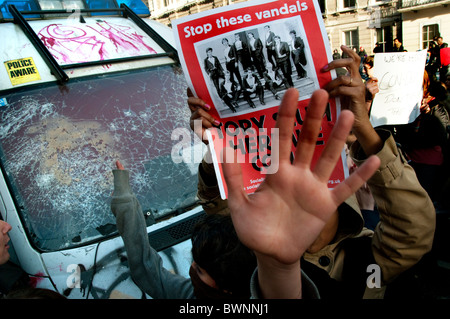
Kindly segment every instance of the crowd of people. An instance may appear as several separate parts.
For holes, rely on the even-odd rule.
[[[436,223],[436,211],[442,201],[429,194],[421,177],[409,159],[407,149],[398,142],[398,127],[382,127],[375,130],[369,122],[369,114],[372,100],[378,91],[377,80],[372,74],[373,56],[367,56],[361,64],[361,52],[341,47],[347,58],[336,58],[324,70],[343,69],[347,72],[329,83],[325,88],[331,96],[340,96],[344,109],[350,109],[355,117],[355,124],[346,141],[349,152],[348,162],[351,172],[373,154],[380,158],[381,164],[374,176],[338,207],[316,239],[308,248],[304,246],[300,255],[302,274],[299,282],[305,273],[318,289],[321,298],[383,298],[407,297],[418,298],[430,295],[430,287],[424,288],[429,278],[427,273],[434,270],[434,251]],[[229,213],[236,219],[235,214],[241,214],[259,221],[252,223],[245,218],[247,229],[264,224],[260,219],[267,216],[262,213],[252,215],[248,212],[234,213],[243,211],[242,202],[233,203],[237,200],[230,195],[227,201],[221,201],[213,168],[204,161],[199,167],[199,196],[208,214]],[[204,102],[191,96],[190,101],[192,120],[201,118],[206,128],[213,126],[214,120],[202,107]],[[379,265],[382,275],[380,286],[367,288],[367,265]],[[265,290],[262,276],[259,272],[259,266],[262,262],[258,260],[258,276],[260,290],[256,296],[273,296],[272,292],[275,288],[270,286]],[[282,231],[264,234],[283,233],[291,239],[295,237],[286,224]],[[272,212],[275,217],[264,220],[279,225],[282,217]],[[241,229],[243,241],[248,237],[248,230]],[[440,192],[443,196],[448,190],[441,184]],[[236,183],[233,189],[242,190],[240,184]],[[241,194],[237,194],[241,199],[252,200]],[[272,269],[263,275],[273,276]],[[225,177],[236,175],[225,173]],[[292,222],[293,217],[289,216],[288,220]]]
[[[241,39],[241,34],[235,33],[234,40],[231,44],[228,38],[222,38],[224,61],[223,66],[217,56],[213,54],[213,48],[209,47],[206,50],[206,56],[203,62],[204,69],[210,79],[223,102],[233,113],[238,111],[240,97],[252,108],[256,107],[252,99],[257,97],[261,105],[265,105],[265,90],[271,92],[276,99],[280,99],[277,93],[282,89],[294,87],[292,76],[294,68],[297,74],[297,79],[308,77],[305,68],[307,61],[305,54],[305,45],[303,40],[293,29],[289,33],[289,39],[284,41],[272,31],[270,25],[265,25],[264,42],[252,32],[246,33],[247,39]]]
[[[273,92],[281,101],[276,124],[279,131],[279,170],[268,176],[254,194],[248,196],[243,189],[242,174],[232,154],[227,151],[223,171],[229,192],[228,200],[221,199],[214,169],[207,153],[198,168],[198,196],[206,215],[196,226],[192,235],[192,263],[188,279],[165,269],[160,256],[150,245],[141,207],[130,186],[130,173],[118,160],[112,172],[114,181],[111,209],[127,252],[131,276],[140,289],[154,298],[201,299],[296,298],[312,299],[411,298],[430,297],[425,281],[433,270],[436,254],[448,255],[448,247],[436,252],[437,231],[440,227],[438,215],[450,211],[449,146],[450,74],[444,83],[424,72],[424,93],[420,116],[412,124],[373,128],[369,120],[371,103],[378,91],[377,82],[372,73],[373,60],[362,47],[358,52],[342,45],[346,58],[338,57],[322,68],[320,72],[342,69],[347,71],[312,94],[293,162],[290,157],[293,129],[299,94],[295,88],[288,88],[282,97]],[[322,119],[329,97],[341,97],[342,111],[324,150],[313,168],[311,163]],[[211,116],[206,103],[188,90],[187,104],[191,112],[191,129],[199,119],[202,124],[202,132],[195,132],[203,139],[205,130],[217,125],[218,120]],[[344,147],[349,151],[347,161],[351,173],[347,179],[333,189],[328,188],[328,180]],[[6,296],[31,296],[26,274],[14,268],[15,280],[9,281],[9,287],[1,286]],[[5,222],[0,220],[0,265],[9,264],[8,233],[11,227]],[[275,55],[272,66],[265,65],[265,70],[249,70],[237,85],[244,87],[245,79],[256,75],[255,84],[266,73],[283,68]],[[230,67],[218,89],[228,86],[238,74]],[[369,277],[368,269],[379,269],[379,276]],[[229,96],[229,104],[235,108],[234,97]],[[48,291],[35,291],[37,298]],[[224,40],[224,46],[231,46]]]

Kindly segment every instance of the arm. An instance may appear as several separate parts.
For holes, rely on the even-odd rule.
[[[388,284],[399,275],[417,263],[423,255],[431,250],[435,228],[435,210],[432,202],[427,193],[421,186],[413,169],[399,151],[391,134],[387,131],[377,130],[384,143],[382,150],[377,154],[381,160],[380,168],[368,182],[380,214],[380,222],[375,230],[372,243],[372,249],[374,257],[381,270],[383,283]],[[366,157],[358,140],[351,148],[351,152],[353,159],[357,165],[361,165]]]
[[[143,213],[139,203],[131,190],[129,183],[129,171],[124,170],[120,162],[117,162],[118,169],[113,170],[114,180],[114,191],[111,203],[111,210],[116,218],[117,226],[119,233],[123,239],[127,254],[131,274],[134,280],[141,289],[154,298],[192,298],[193,294],[193,289],[190,280],[181,276],[171,273],[163,267],[162,260],[158,253],[150,246]]]
[[[377,227],[373,236],[372,249],[374,257],[381,269],[383,283],[389,283],[398,275],[418,262],[423,255],[431,249],[435,227],[435,209],[427,193],[420,185],[414,171],[407,163],[397,148],[394,140],[390,133],[382,130],[375,130],[370,123],[364,99],[365,88],[358,73],[359,57],[351,50],[343,46],[342,49],[350,58],[332,61],[324,71],[343,66],[349,70],[349,74],[338,78],[330,82],[327,87],[331,95],[342,97],[342,107],[351,110],[355,116],[353,131],[357,139],[353,144],[350,149],[353,160],[357,165],[362,165],[368,156],[375,154],[381,159],[380,167],[368,183],[378,208],[381,222]]]

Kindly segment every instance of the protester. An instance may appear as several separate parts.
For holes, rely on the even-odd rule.
[[[444,80],[444,83],[446,87],[448,93],[450,96],[450,72],[448,72]]]
[[[381,159],[381,165],[373,177],[367,182],[378,206],[380,215],[380,222],[373,231],[363,227],[363,219],[355,196],[349,197],[330,217],[324,228],[315,241],[293,256],[298,257],[303,256],[301,261],[302,269],[318,286],[321,297],[328,299],[345,298],[382,298],[399,277],[418,263],[431,248],[435,226],[435,213],[433,205],[428,195],[420,185],[413,170],[402,155],[389,131],[374,129],[370,124],[365,97],[366,89],[359,74],[360,57],[356,53],[343,45],[342,51],[351,58],[332,61],[322,70],[326,72],[336,68],[346,68],[350,71],[348,75],[338,77],[326,86],[331,96],[340,96],[343,109],[349,109],[354,113],[355,121],[352,130],[358,140],[351,145],[350,152],[353,161],[359,166],[366,161],[368,156],[375,154]],[[242,199],[235,203],[235,197],[251,199],[256,198],[260,200],[261,215],[246,213],[249,219],[245,229],[253,231],[260,228],[271,227],[282,222],[286,229],[279,230],[279,234],[284,234],[285,238],[275,238],[283,243],[282,247],[291,247],[293,243],[303,244],[300,240],[293,240],[295,233],[303,233],[300,229],[292,230],[288,224],[292,219],[284,219],[277,213],[278,209],[271,209],[267,213],[274,221],[264,214],[269,201],[264,201],[259,192],[249,197],[235,194],[226,201],[220,199],[217,185],[212,184],[215,178],[213,169],[204,160],[199,167],[199,198],[208,205],[208,213],[226,213],[230,206],[234,221],[240,210],[244,212]],[[191,120],[202,119],[203,129],[213,126],[214,120],[203,107],[205,102],[190,95],[187,101],[192,113]],[[369,265],[377,265],[380,270],[380,287],[365,285],[368,275],[367,270]],[[328,193],[322,189],[313,187],[311,183],[307,189],[295,193],[300,204],[304,200],[309,203],[308,196],[305,200],[302,195],[312,196],[317,193]],[[274,242],[273,246],[283,251],[273,237],[273,233],[266,233],[265,237]],[[227,179],[228,189],[242,190],[236,182],[229,184]],[[279,190],[296,189],[288,186],[280,186]],[[298,147],[296,161],[304,148]],[[299,174],[293,174],[296,180],[302,180]],[[259,189],[266,190],[267,185],[263,184]],[[284,98],[293,99],[291,93],[286,98],[287,92]],[[284,178],[288,180],[291,175],[286,174]],[[206,179],[209,185],[201,185]],[[235,176],[227,172],[226,177]],[[273,176],[266,176],[266,181]],[[239,237],[241,232],[237,229]]]
[[[434,41],[430,41],[429,46],[427,52],[427,60],[426,64],[425,69],[430,77],[435,78],[439,68],[440,60],[440,55],[439,51],[440,51],[439,47]]]
[[[67,299],[66,297],[53,290],[48,289],[44,288],[33,288],[29,287],[29,288],[18,289],[10,292],[2,299]]]
[[[444,49],[448,47],[448,44],[444,42],[442,37],[438,37],[437,41],[437,45],[439,49],[439,58],[438,62],[440,79],[444,80],[447,73],[449,69],[449,65],[447,64],[444,65],[443,61],[441,59],[442,49]]]
[[[8,244],[10,240],[8,233],[11,229],[11,225],[4,221],[0,219],[0,296],[5,295],[14,290],[27,287],[30,287],[30,282],[29,277],[19,266],[14,263],[10,261],[10,255],[9,250],[10,248]]]
[[[393,52],[406,52],[405,48],[403,46],[402,42],[397,38],[395,38],[394,41]]]
[[[358,54],[361,59],[361,61],[365,61],[364,60],[368,55],[365,49],[361,46],[360,46]]]
[[[365,58],[361,59],[359,70],[361,77],[365,83],[369,78],[373,77],[373,66],[374,56],[366,56]]]
[[[253,252],[243,245],[236,235],[230,216],[217,214],[208,216],[201,220],[194,228],[192,236],[192,248],[193,262],[189,272],[190,278],[175,274],[164,268],[162,260],[158,253],[150,246],[143,213],[140,204],[131,189],[129,182],[129,171],[124,169],[123,165],[118,160],[116,164],[117,168],[113,170],[114,182],[114,190],[111,203],[111,209],[115,217],[118,230],[123,239],[127,253],[131,276],[139,287],[154,299],[190,299],[194,298],[201,299],[248,299],[250,295],[250,278],[256,266],[256,260]]]
[[[443,196],[448,196],[448,194],[441,194],[447,175],[446,168],[449,161],[448,157],[449,143],[447,128],[449,121],[449,107],[446,90],[440,83],[432,80],[425,70],[424,74],[423,97],[420,109],[421,114],[411,124],[391,126],[391,130],[395,130],[396,140],[401,144],[402,148],[409,158],[411,165],[414,169],[422,186],[426,189],[432,200],[437,200]]]
[[[8,234],[8,233],[11,229],[11,226],[7,223],[2,220],[0,220],[0,265],[4,264],[10,259],[9,248],[8,244],[10,240]]]
[[[333,50],[333,54],[332,56],[333,60],[336,60],[341,58],[341,56],[338,51],[339,50],[335,49]]]
[[[381,43],[377,42],[376,41],[373,51],[374,55],[376,53],[381,53],[383,52],[383,48]]]

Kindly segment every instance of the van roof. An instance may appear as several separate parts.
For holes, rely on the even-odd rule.
[[[36,84],[40,84],[54,81],[62,83],[67,82],[71,78],[102,74],[133,69],[138,69],[161,65],[178,63],[178,58],[171,28],[149,18],[150,13],[140,0],[103,0],[99,1],[85,0],[34,0],[16,1],[4,0],[0,5],[1,16],[0,37],[5,40],[0,51],[0,56],[5,65],[0,70],[0,91]],[[130,8],[125,2],[131,3],[135,9]],[[58,8],[44,10],[41,8]]]
[[[83,10],[91,16],[105,15],[118,15],[117,9],[123,4],[127,6],[138,15],[147,17],[150,16],[150,12],[147,6],[140,0],[0,0],[0,21],[4,21],[14,19],[13,14],[9,11],[9,6],[13,5],[20,11],[34,11],[35,13],[29,15],[29,18],[34,19],[42,18],[45,11],[48,10],[62,10],[65,14],[74,12],[72,10]]]

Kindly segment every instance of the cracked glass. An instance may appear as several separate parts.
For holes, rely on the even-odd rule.
[[[74,247],[116,234],[115,219],[110,209],[110,202],[113,185],[112,169],[118,159],[129,170],[131,186],[149,220],[164,218],[175,211],[179,213],[196,204],[197,176],[197,164],[184,162],[176,163],[171,158],[172,147],[178,142],[171,139],[173,130],[183,127],[188,133],[190,112],[186,104],[186,81],[179,67],[168,65],[124,73],[71,80],[63,86],[52,84],[39,87],[19,89],[2,97],[6,105],[0,107],[0,156],[3,169],[31,242],[40,250],[51,251]],[[192,136],[192,147],[195,142]]]

